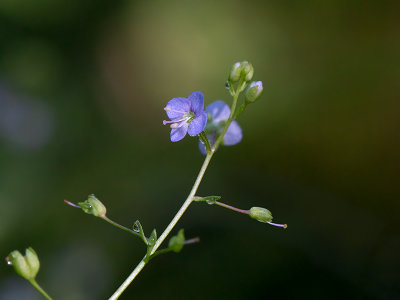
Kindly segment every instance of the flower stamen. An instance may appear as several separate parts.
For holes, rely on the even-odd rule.
[[[163,125],[165,125],[173,123],[177,123],[185,121],[187,121],[188,118],[184,118],[177,120],[173,120],[169,121],[163,120]]]

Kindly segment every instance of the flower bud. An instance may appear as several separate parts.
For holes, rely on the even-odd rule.
[[[83,202],[78,203],[78,204],[82,209],[85,213],[95,215],[93,216],[100,217],[104,217],[106,214],[106,208],[102,203],[101,201],[97,199],[94,195],[89,195],[87,200]]]
[[[180,229],[177,235],[172,237],[171,238],[169,241],[168,249],[169,247],[172,251],[177,253],[181,251],[183,247],[185,240],[184,234],[184,230],[182,229]]]
[[[240,78],[242,69],[241,67],[241,63],[240,62],[236,62],[232,67],[232,69],[229,77],[229,81],[233,82],[233,83],[237,82]]]
[[[250,81],[252,78],[254,73],[254,69],[252,65],[248,62],[247,61],[243,61],[240,66],[241,66],[241,73],[243,77],[244,81]]]
[[[263,86],[261,81],[254,82],[254,80],[249,86],[245,93],[245,98],[247,103],[253,103],[258,99],[261,94],[263,90]]]
[[[257,220],[258,221],[265,223],[271,222],[273,218],[271,212],[267,209],[259,207],[252,207],[249,211],[249,216],[252,218]]]
[[[17,250],[12,251],[6,259],[7,263],[10,265],[12,265],[17,274],[28,280],[31,280],[35,278],[38,272],[40,267],[40,263],[38,258],[34,250],[31,247],[26,249],[25,257]]]

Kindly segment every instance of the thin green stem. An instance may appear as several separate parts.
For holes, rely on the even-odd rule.
[[[152,255],[150,257],[148,260],[148,261],[161,254],[167,253],[173,251],[172,249],[168,247],[169,248],[163,248],[165,249],[158,250]],[[183,245],[186,245],[200,242],[200,238],[198,237],[196,237],[191,239],[183,241]]]
[[[200,138],[203,142],[206,148],[206,150],[208,154],[211,153],[211,147],[208,140],[206,135],[204,131],[202,131],[199,136],[200,136]]]
[[[238,212],[244,214],[248,215],[249,214],[249,210],[244,210],[237,208],[234,207],[220,202],[216,201],[215,204],[222,207]]]
[[[138,233],[126,227],[121,225],[110,219],[106,216],[103,216],[102,219],[114,226],[125,231],[135,235],[141,238],[143,237]]]
[[[225,126],[222,132],[213,146],[211,150],[213,152],[215,152],[219,145],[222,141],[224,137],[227,130],[234,119],[235,112],[239,95],[240,94],[243,82],[243,79],[241,79],[238,84],[237,87],[236,91],[233,96],[233,102],[232,102],[230,115],[226,122]]]
[[[154,254],[168,235],[172,230],[182,216],[193,200],[193,198],[199,186],[207,168],[212,157],[215,152],[210,152],[206,157],[201,168],[194,184],[187,198],[177,213],[164,231],[161,235],[157,240],[151,252],[150,251],[150,256]],[[146,259],[147,255],[146,255],[122,284],[116,291],[109,299],[111,300],[118,299],[123,292],[140,272],[144,267],[147,264]]]
[[[172,251],[172,249],[168,248],[164,248],[166,249],[162,249],[155,252],[155,253],[150,256],[149,260],[150,260],[157,256],[161,254],[167,253]]]
[[[32,279],[28,281],[33,285],[31,286],[35,287],[46,299],[51,300],[53,299],[40,287],[40,286],[36,281],[35,279]]]
[[[238,109],[235,114],[233,118],[233,120],[237,119],[246,108],[248,104],[247,102],[244,102]]]

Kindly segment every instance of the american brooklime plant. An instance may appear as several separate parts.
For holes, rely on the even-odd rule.
[[[159,249],[162,244],[174,228],[189,206],[194,202],[203,202],[210,205],[217,205],[248,216],[258,221],[279,227],[286,228],[287,224],[280,224],[272,223],[272,214],[268,209],[260,207],[253,207],[248,210],[236,208],[220,201],[221,196],[202,196],[196,195],[197,190],[212,158],[220,146],[232,146],[242,141],[242,130],[236,119],[246,110],[247,106],[256,102],[262,93],[263,85],[261,81],[252,81],[254,70],[252,65],[246,61],[234,63],[226,83],[226,88],[232,97],[231,106],[220,100],[213,102],[204,109],[204,94],[199,91],[192,92],[187,98],[177,97],[170,100],[166,105],[164,109],[169,120],[164,120],[163,124],[169,126],[171,130],[170,135],[171,142],[177,142],[188,136],[199,138],[198,148],[205,158],[191,190],[181,207],[160,236],[158,236],[155,228],[147,235],[138,219],[130,228],[121,225],[107,217],[107,210],[104,204],[93,195],[88,196],[88,199],[77,204],[64,200],[66,204],[81,209],[85,212],[101,219],[120,229],[140,238],[146,246],[147,250],[143,258],[132,272],[109,299],[117,299],[132,282],[149,262],[156,256],[170,252],[180,252],[185,245],[199,242],[199,238],[185,239],[184,229],[180,229],[176,235],[171,237],[166,247]],[[12,251],[6,258],[7,263],[12,266],[17,273],[28,281],[47,299],[52,299],[39,285],[36,280],[36,276],[39,270],[40,264],[37,254],[32,248],[27,248],[24,256],[17,250]],[[239,105],[239,95],[243,94],[243,102]]]

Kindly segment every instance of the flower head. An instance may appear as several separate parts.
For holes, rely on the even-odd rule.
[[[215,143],[218,137],[222,132],[226,122],[230,115],[230,108],[224,101],[218,100],[207,106],[206,110],[205,110],[208,115],[208,122],[205,131],[211,145]],[[223,141],[223,145],[229,146],[234,145],[240,142],[242,138],[242,131],[239,125],[235,120],[230,125],[224,136]],[[206,155],[205,145],[201,142],[199,142],[199,148],[202,153]]]
[[[255,82],[253,81],[248,87],[245,93],[246,104],[247,103],[254,103],[260,96],[263,90],[263,83],[260,81]]]
[[[170,138],[172,142],[177,142],[184,138],[187,132],[191,136],[195,136],[201,133],[205,128],[207,121],[207,115],[204,109],[204,97],[202,93],[198,91],[195,91],[188,96],[188,98],[178,97],[169,101],[164,109],[171,121],[163,121],[163,125],[170,124],[171,130]]]

